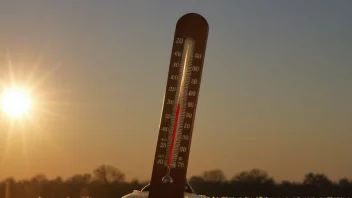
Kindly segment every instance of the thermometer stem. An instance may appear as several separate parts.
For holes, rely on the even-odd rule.
[[[173,153],[174,148],[174,144],[177,132],[178,121],[180,110],[180,106],[181,106],[178,102],[177,106],[175,118],[175,122],[174,123],[172,135],[171,146],[169,152],[168,163],[168,167],[170,167],[171,166]]]
[[[204,57],[209,29],[207,21],[200,15],[196,13],[188,13],[183,16],[177,21],[169,65],[166,87],[159,128],[159,132],[154,161],[152,175],[148,197],[151,198],[185,198],[185,188],[190,149],[196,110],[203,67]]]
[[[178,80],[179,82],[177,88],[178,90],[176,95],[176,99],[175,103],[177,104],[175,110],[174,119],[172,128],[172,132],[170,135],[170,145],[168,155],[167,163],[167,167],[170,169],[176,161],[177,156],[179,147],[179,139],[182,133],[183,122],[185,114],[185,108],[187,97],[187,92],[190,80],[189,81],[190,75],[190,69],[192,64],[192,60],[194,44],[194,40],[190,39],[191,38],[186,38],[184,44],[184,48],[182,56],[179,79]]]

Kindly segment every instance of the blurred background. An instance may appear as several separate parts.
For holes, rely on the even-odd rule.
[[[225,179],[229,180],[239,172],[256,168],[267,171],[275,180],[303,181],[305,174],[312,172],[323,173],[333,180],[352,177],[351,141],[352,137],[350,117],[352,112],[351,44],[352,26],[351,0],[332,1],[322,0],[300,1],[249,1],[239,0],[207,1],[161,1],[63,0],[59,1],[43,0],[22,1],[18,0],[1,0],[0,8],[0,83],[2,91],[14,84],[30,90],[32,105],[26,116],[18,120],[3,113],[0,118],[0,180],[12,177],[16,179],[30,178],[39,173],[54,180],[57,176],[68,178],[76,174],[90,173],[101,164],[108,164],[115,167],[125,175],[124,180],[129,182],[135,179],[146,182],[150,180],[171,50],[176,22],[183,15],[189,12],[199,13],[207,19],[210,29],[193,137],[188,172],[188,176],[204,176],[204,171],[221,170]]]

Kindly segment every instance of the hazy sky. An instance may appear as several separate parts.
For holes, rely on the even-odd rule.
[[[59,175],[65,177],[78,173],[90,172],[100,164],[112,164],[127,174],[127,178],[150,179],[175,25],[180,16],[189,12],[196,12],[203,15],[208,21],[210,28],[188,171],[189,176],[200,174],[204,171],[216,168],[222,169],[228,178],[241,171],[256,168],[264,169],[276,179],[302,180],[304,175],[310,171],[326,173],[330,178],[335,179],[345,176],[352,177],[352,126],[351,122],[352,102],[352,53],[352,0],[277,1],[267,0],[170,1],[64,0],[1,0],[0,5],[0,78],[2,85],[9,82],[9,64],[7,60],[11,60],[16,82],[21,84],[33,70],[29,86],[41,82],[32,94],[41,109],[34,109],[30,117],[32,122],[15,123],[9,130],[9,120],[5,116],[0,116],[0,180],[10,175],[17,178],[30,177],[37,173],[44,173],[51,178]],[[56,68],[52,75],[44,76]]]

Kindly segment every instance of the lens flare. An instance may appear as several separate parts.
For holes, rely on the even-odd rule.
[[[8,88],[10,89],[5,89],[1,96],[1,106],[4,113],[13,118],[17,118],[22,116],[28,113],[30,109],[31,105],[31,98],[28,92],[23,89],[19,88]]]

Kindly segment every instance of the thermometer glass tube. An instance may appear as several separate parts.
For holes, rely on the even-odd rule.
[[[157,144],[153,167],[149,198],[183,198],[186,181],[186,176],[193,128],[203,67],[204,59],[208,33],[208,23],[200,14],[190,13],[181,17],[177,22],[176,27],[171,54],[169,69],[160,124]]]

